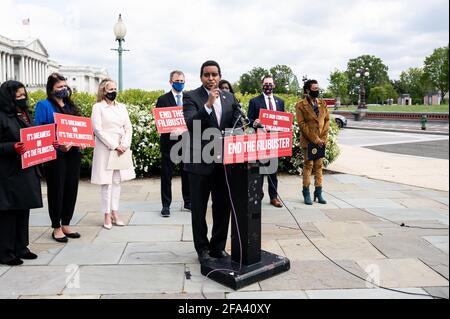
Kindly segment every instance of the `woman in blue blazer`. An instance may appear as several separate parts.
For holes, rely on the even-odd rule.
[[[60,145],[57,151],[57,160],[49,162],[43,164],[47,187],[48,207],[53,230],[52,237],[56,242],[68,242],[68,238],[81,238],[80,233],[72,232],[69,225],[73,216],[77,197],[80,172],[81,158],[79,148],[68,145]],[[47,99],[38,102],[36,106],[35,115],[35,125],[42,125],[54,123],[54,113],[62,113],[72,115],[79,115],[79,110],[71,100],[71,92],[66,83],[66,79],[58,73],[54,73],[49,76],[46,87]]]

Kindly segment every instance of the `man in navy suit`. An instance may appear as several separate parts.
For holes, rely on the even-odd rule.
[[[262,80],[263,93],[261,95],[250,100],[249,105],[248,113],[248,117],[250,121],[250,125],[254,127],[254,128],[261,127],[259,115],[261,109],[284,112],[285,108],[284,101],[278,97],[273,95],[273,91],[275,87],[273,76],[267,75]],[[268,175],[268,181],[269,185],[268,187],[271,205],[279,208],[283,207],[277,195],[277,188],[278,184],[277,173]]]
[[[171,140],[170,133],[166,133],[160,135],[161,158],[162,162],[161,167],[161,198],[163,207],[161,213],[162,217],[170,217],[170,208],[172,200],[172,176],[175,165],[170,156],[171,149],[180,139]],[[183,106],[183,93],[185,82],[185,76],[183,72],[177,70],[170,73],[170,83],[172,87],[171,91],[159,97],[156,103],[156,108],[166,107]],[[184,208],[187,210],[191,210],[191,204],[188,177],[187,173],[183,169],[183,163],[181,163],[182,194],[184,202]]]
[[[240,117],[239,105],[232,94],[218,89],[219,82],[221,78],[221,70],[219,64],[214,61],[206,61],[201,68],[200,78],[202,83],[200,87],[192,91],[185,93],[183,110],[190,137],[189,150],[189,159],[185,159],[184,170],[188,172],[191,192],[193,238],[199,261],[204,264],[213,258],[225,258],[229,256],[225,250],[229,224],[231,208],[222,157],[223,141],[221,132],[228,128],[232,128]],[[210,195],[212,199],[212,210],[213,224],[211,241],[207,236],[208,231],[206,216],[208,202]]]

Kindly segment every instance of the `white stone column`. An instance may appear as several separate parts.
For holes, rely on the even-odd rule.
[[[41,61],[38,60],[38,85],[41,86],[42,84],[42,65]]]
[[[0,51],[0,83],[4,82],[3,81],[3,69],[2,58],[3,52]]]
[[[25,79],[26,85],[29,85],[29,59],[28,57],[24,57],[25,69],[24,67]]]
[[[33,58],[31,61],[31,67],[32,73],[31,77],[33,86],[37,85],[36,84],[36,66],[35,61]]]
[[[47,79],[46,63],[47,62],[43,62],[43,84],[45,87]]]
[[[42,85],[44,86],[46,82],[44,81],[46,81],[45,76],[45,62],[42,62],[42,73],[41,71]]]
[[[39,84],[38,77],[38,61],[36,60],[34,61],[35,67],[35,85],[38,85]]]
[[[24,65],[25,67],[24,60],[24,56],[21,56],[21,57],[19,64],[19,68],[20,80],[25,86],[25,78]]]
[[[43,63],[41,60],[40,65],[40,71],[39,75],[40,81],[39,80],[41,87],[44,83],[44,78],[43,74],[44,70]]]
[[[10,74],[9,75],[10,71],[10,67],[9,62],[10,64],[9,56],[10,55],[6,54],[5,59],[5,81],[9,80]]]
[[[10,55],[10,79],[13,80],[14,80],[14,59],[13,55]]]
[[[28,79],[28,85],[30,85],[30,87],[32,83],[31,76],[31,59],[29,58],[27,58],[27,67],[28,71],[27,75]]]
[[[0,52],[0,82],[4,82],[5,68],[5,64],[4,57],[5,53],[4,52]]]
[[[24,56],[24,84],[26,85],[30,84],[28,82],[28,58]]]

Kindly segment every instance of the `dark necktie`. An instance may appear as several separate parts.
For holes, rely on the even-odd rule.
[[[268,96],[269,104],[269,109],[275,111],[273,107],[273,105],[272,100],[270,96]]]

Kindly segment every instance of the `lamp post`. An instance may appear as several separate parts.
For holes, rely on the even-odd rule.
[[[364,78],[368,77],[370,74],[367,68],[360,68],[357,72],[355,76],[361,79],[360,86],[360,90],[359,94],[360,96],[359,100],[358,109],[367,109],[366,100],[366,94],[364,84]]]
[[[116,41],[118,41],[119,45],[117,49],[110,49],[118,52],[118,80],[119,92],[123,90],[123,79],[122,58],[123,52],[128,50],[123,49],[122,44],[125,40],[125,36],[127,31],[126,27],[122,20],[121,14],[119,14],[118,22],[115,24],[114,29],[114,33],[116,37]]]

